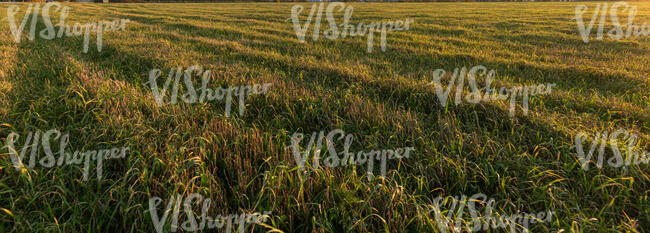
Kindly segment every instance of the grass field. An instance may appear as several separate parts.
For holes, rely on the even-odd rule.
[[[574,135],[626,129],[638,135],[642,148],[650,149],[650,41],[649,37],[583,42],[573,19],[577,3],[350,3],[354,8],[352,23],[413,18],[414,22],[407,31],[389,33],[385,53],[376,44],[372,53],[366,53],[366,37],[313,41],[308,32],[305,43],[299,43],[290,20],[292,3],[246,3],[238,4],[70,4],[69,24],[129,18],[126,30],[104,33],[102,52],[96,51],[93,38],[88,53],[82,53],[82,36],[15,42],[6,19],[0,23],[0,138],[3,147],[0,153],[0,232],[155,232],[149,211],[149,199],[198,193],[212,200],[211,214],[273,211],[268,222],[245,231],[326,232],[440,232],[433,214],[428,212],[437,197],[483,194],[496,200],[495,208],[502,214],[556,212],[552,221],[530,225],[531,232],[650,232],[650,167],[646,164],[583,170],[574,150]],[[225,116],[222,102],[157,106],[150,88],[146,84],[151,69],[162,69],[164,78],[171,68],[197,65],[213,71],[218,86],[273,83],[267,94],[248,97],[244,115]],[[130,146],[127,158],[104,161],[103,179],[82,180],[83,165],[37,167],[20,172],[13,168],[5,142],[11,131],[21,134],[54,129],[70,134],[70,147],[78,150]],[[356,137],[350,151],[414,146],[411,157],[389,161],[387,177],[368,180],[363,166],[349,166],[301,171],[291,153],[291,135],[340,129]],[[443,107],[425,74],[440,68],[448,71],[478,65],[496,70],[498,86],[556,83],[550,94],[531,97],[528,115],[519,110],[510,118],[508,101],[450,104]],[[639,8],[635,23],[650,23],[650,2],[630,2]],[[6,18],[8,5],[0,5],[0,18]],[[312,4],[306,4],[301,17],[307,15]],[[488,232],[509,232],[508,227]],[[597,3],[585,3],[592,10]]]

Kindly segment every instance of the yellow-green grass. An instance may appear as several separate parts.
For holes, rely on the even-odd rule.
[[[239,4],[72,4],[68,24],[127,18],[131,20],[125,31],[106,32],[102,52],[95,50],[92,38],[88,54],[82,53],[82,37],[14,42],[6,20],[0,22],[0,138],[3,144],[11,130],[24,135],[31,131],[57,129],[71,134],[71,148],[82,150],[130,145],[132,152],[126,159],[105,161],[103,180],[81,181],[82,166],[38,167],[22,174],[14,169],[6,149],[0,149],[0,232],[154,232],[148,209],[148,198],[200,193],[212,199],[211,213],[230,214],[257,211],[273,211],[268,227],[256,226],[255,231],[277,229],[287,232],[439,232],[434,217],[426,212],[436,197],[484,194],[496,200],[499,212],[506,214],[556,211],[552,222],[531,225],[532,232],[647,232],[650,227],[650,168],[646,163],[625,168],[582,169],[572,147],[574,135],[625,128],[637,134],[647,151],[650,140],[650,42],[649,37],[583,42],[573,19],[577,3],[354,3],[353,23],[414,18],[409,31],[389,33],[386,52],[381,51],[376,41],[373,53],[366,53],[366,37],[313,41],[308,33],[306,42],[300,44],[289,20],[293,4],[247,3]],[[352,151],[413,146],[417,151],[409,158],[390,164],[386,179],[367,180],[364,167],[323,168],[314,172],[300,172],[288,148],[292,133],[306,133],[339,128],[356,136]],[[270,94],[248,98],[245,116],[225,117],[223,103],[181,104],[157,107],[149,88],[144,85],[152,68],[162,69],[164,78],[170,68],[199,65],[213,70],[221,86],[271,82]],[[518,110],[514,118],[508,117],[508,102],[500,101],[441,106],[432,86],[420,75],[441,68],[446,70],[483,65],[496,71],[499,85],[557,83],[551,94],[532,98],[528,116]],[[635,23],[650,23],[650,3],[634,2],[639,10]],[[0,5],[0,18],[7,17],[7,5]],[[303,18],[312,6],[306,3]],[[597,3],[586,3],[592,10]]]

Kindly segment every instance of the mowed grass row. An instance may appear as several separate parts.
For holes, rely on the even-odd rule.
[[[14,42],[6,20],[0,24],[0,134],[2,146],[11,131],[25,135],[30,131],[57,129],[71,134],[70,148],[80,151],[130,145],[132,152],[126,159],[105,161],[103,180],[81,181],[83,166],[37,167],[22,174],[13,168],[6,148],[0,149],[0,232],[154,232],[148,209],[148,198],[199,193],[212,200],[212,215],[273,211],[268,227],[256,226],[255,230],[279,229],[286,232],[439,232],[429,208],[436,197],[484,194],[496,200],[500,214],[533,213],[550,210],[557,213],[552,222],[531,225],[532,232],[604,232],[647,231],[650,226],[650,181],[648,165],[582,170],[575,153],[573,139],[579,131],[591,134],[623,128],[636,133],[647,151],[650,140],[650,45],[648,37],[582,42],[573,18],[577,3],[435,3],[347,4],[355,7],[351,23],[415,19],[409,31],[388,33],[387,51],[381,53],[377,36],[373,53],[366,53],[366,37],[313,41],[309,32],[305,43],[299,43],[289,18],[293,4],[246,3],[242,4],[72,4],[68,24],[127,18],[131,20],[125,31],[105,32],[102,52],[96,51],[92,38],[88,54],[82,53],[82,37]],[[356,135],[351,151],[413,146],[417,150],[409,159],[390,160],[387,178],[367,180],[364,167],[323,168],[314,172],[300,172],[288,147],[291,134],[337,129]],[[247,98],[245,115],[225,117],[223,102],[157,106],[147,83],[150,69],[161,69],[165,78],[170,68],[197,65],[212,70],[217,78],[214,85],[227,86],[273,82],[269,94]],[[514,118],[508,117],[508,101],[496,101],[442,106],[424,74],[440,68],[447,70],[482,65],[497,72],[498,86],[557,83],[551,94],[531,98],[529,115],[523,115],[519,106]],[[650,23],[650,3],[632,3],[640,8],[635,23]],[[6,4],[0,7],[0,18],[7,17]],[[303,21],[312,4],[304,4]],[[586,3],[591,11],[597,3]]]

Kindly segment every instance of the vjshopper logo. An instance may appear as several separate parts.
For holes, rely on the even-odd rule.
[[[353,6],[346,7],[344,3],[336,2],[328,5],[326,11],[326,18],[329,24],[329,28],[323,32],[325,38],[332,40],[349,37],[362,36],[367,35],[367,52],[371,53],[373,49],[375,32],[380,32],[380,45],[382,51],[386,51],[386,40],[387,32],[398,31],[406,31],[414,21],[413,19],[398,20],[379,22],[372,22],[367,24],[361,23],[356,25],[349,24],[353,11]],[[301,27],[299,16],[305,8],[301,5],[295,5],[292,7],[291,18],[296,35],[300,42],[304,44],[306,33],[316,13],[316,16],[313,29],[312,38],[316,42],[320,36],[321,21],[325,4],[322,2],[319,4],[313,4],[309,14]],[[334,12],[338,7],[338,12],[345,11],[343,23],[337,24],[334,14]]]
[[[171,84],[171,90],[170,101],[172,105],[178,103],[181,76],[183,76],[183,82],[187,93],[181,95],[180,99],[189,104],[193,104],[197,102],[202,103],[206,101],[222,101],[225,97],[225,116],[229,117],[230,115],[233,96],[238,96],[239,115],[243,116],[245,108],[245,102],[246,97],[255,94],[266,94],[272,85],[271,83],[249,85],[245,85],[223,88],[219,87],[214,89],[208,88],[208,84],[212,76],[211,70],[205,70],[197,65],[187,68],[184,72],[180,66],[176,69],[171,69],[167,77],[161,90],[159,90],[157,80],[161,77],[162,71],[159,69],[152,69],[149,74],[149,81],[144,85],[148,84],[154,96],[154,99],[158,107],[164,106],[163,100]],[[201,77],[202,82],[199,89],[196,89],[192,80],[192,76]]]
[[[17,171],[22,171],[25,169],[24,162],[25,156],[29,150],[28,168],[33,169],[37,160],[41,166],[48,168],[55,166],[71,165],[84,163],[83,177],[83,181],[88,181],[91,160],[96,162],[97,176],[98,181],[102,179],[103,171],[103,160],[125,158],[129,147],[114,148],[84,151],[82,152],[76,150],[72,153],[66,151],[69,141],[69,134],[61,134],[61,132],[55,129],[51,129],[44,133],[38,132],[29,132],[27,135],[21,150],[18,152],[15,145],[21,136],[15,132],[11,132],[6,139],[6,148],[8,149],[11,161]],[[51,147],[51,141],[58,139],[59,143],[58,153],[54,153]],[[46,156],[39,159],[41,147]],[[58,154],[58,159],[53,155]]]
[[[162,216],[158,212],[158,206],[164,201],[159,197],[154,197],[149,199],[149,211],[154,227],[158,233],[163,233],[166,223],[170,217],[168,213],[172,212],[170,227],[170,232],[176,232],[179,227],[179,217],[181,210],[181,204],[183,204],[183,211],[187,219],[180,226],[184,231],[189,232],[202,231],[206,229],[220,229],[226,227],[226,233],[234,232],[233,225],[237,224],[239,233],[244,233],[247,224],[258,224],[266,222],[270,216],[271,211],[266,211],[262,214],[258,213],[253,213],[231,214],[223,216],[219,215],[212,217],[208,216],[208,212],[210,208],[211,202],[210,198],[204,198],[201,194],[193,193],[184,200],[182,196],[171,197],[164,210]],[[200,215],[198,221],[195,215],[193,204],[200,206]]]
[[[327,151],[330,156],[323,160],[324,165],[332,168],[340,166],[353,165],[367,165],[367,176],[368,180],[372,179],[375,160],[379,160],[380,173],[382,177],[386,177],[387,164],[387,160],[409,158],[410,154],[415,149],[412,147],[398,148],[396,149],[372,150],[368,152],[359,151],[355,154],[349,152],[354,136],[349,133],[346,137],[344,131],[340,129],[334,129],[325,136],[324,131],[317,132],[313,132],[309,141],[302,151],[300,144],[306,135],[299,133],[294,133],[291,137],[293,156],[301,171],[304,171],[306,166],[305,164],[313,150],[312,162],[310,164],[313,170],[319,169],[321,160],[320,155],[323,144],[323,139],[326,139]],[[342,153],[337,151],[334,141],[345,139]]]
[[[535,85],[519,86],[510,88],[502,87],[498,91],[491,86],[497,73],[493,70],[488,71],[485,66],[480,65],[472,67],[469,72],[465,66],[460,69],[456,68],[451,76],[443,69],[438,69],[431,73],[433,81],[428,84],[434,86],[436,94],[442,106],[446,106],[449,95],[456,85],[454,104],[458,105],[464,101],[474,104],[478,104],[482,101],[486,101],[505,100],[510,99],[509,113],[510,117],[514,116],[517,96],[522,98],[524,115],[528,114],[529,96],[545,94],[549,94],[551,90],[556,84],[551,83]],[[479,89],[476,79],[479,75],[485,77],[485,87]],[[466,78],[471,91],[463,99],[463,94],[465,80]],[[442,78],[449,78],[446,88],[441,84]],[[481,93],[485,90],[485,94]]]
[[[637,6],[631,6],[625,2],[616,2],[608,9],[609,3],[598,3],[591,16],[590,23],[586,26],[582,16],[587,12],[588,8],[586,5],[580,5],[575,8],[575,18],[579,32],[584,42],[588,43],[593,28],[596,22],[598,22],[597,40],[603,40],[603,33],[608,14],[613,26],[607,33],[610,39],[619,40],[625,38],[629,38],[633,35],[637,37],[640,36],[650,36],[650,25],[644,23],[641,25],[635,24],[635,18],[637,14]],[[619,12],[627,12],[627,21],[622,25],[618,17]]]
[[[104,32],[121,30],[125,30],[125,25],[131,20],[123,19],[115,20],[111,22],[105,21],[82,24],[76,23],[72,26],[65,24],[67,18],[69,13],[70,7],[66,6],[62,7],[60,3],[56,2],[51,2],[44,5],[41,10],[41,3],[29,4],[21,21],[19,27],[16,21],[16,14],[20,12],[20,7],[15,5],[9,6],[7,10],[7,19],[9,23],[10,29],[16,43],[21,43],[22,34],[30,18],[31,22],[28,38],[31,42],[35,39],[37,35],[46,40],[51,40],[55,38],[78,36],[84,35],[83,44],[83,52],[87,54],[88,50],[90,37],[91,32],[96,34],[97,42],[97,50],[101,52],[103,40],[102,36]],[[53,25],[52,20],[50,16],[52,7],[56,7],[55,12],[60,12],[59,21],[56,25]],[[40,13],[46,27],[37,34],[36,30],[37,20]],[[54,28],[58,26],[58,31]]]
[[[519,213],[511,215],[506,215],[495,212],[495,199],[491,197],[488,201],[487,195],[480,193],[472,195],[469,199],[463,194],[460,199],[457,197],[438,197],[434,200],[433,207],[429,211],[429,213],[433,212],[436,223],[441,232],[467,232],[486,231],[490,228],[494,229],[505,228],[509,228],[510,232],[528,232],[529,224],[543,223],[552,221],[553,211],[549,211],[536,213]],[[463,220],[466,206],[469,213],[470,222]],[[480,211],[481,207],[476,205],[478,203],[485,206],[485,212],[481,215]],[[443,216],[443,209],[447,209],[447,214]]]
[[[647,164],[650,162],[650,153],[641,149],[639,146],[639,141],[636,134],[630,134],[630,132],[624,129],[620,129],[610,134],[606,131],[600,132],[595,135],[593,139],[586,155],[583,146],[589,139],[589,134],[582,132],[577,134],[574,139],[576,152],[583,169],[585,171],[589,170],[590,163],[594,162],[592,159],[597,148],[598,150],[598,155],[595,159],[594,157],[597,168],[602,168],[605,157],[606,148],[610,149],[612,153],[612,157],[607,160],[607,164],[614,168],[618,168],[624,166],[629,166],[633,164],[637,165],[642,163]],[[625,143],[625,148],[621,149],[620,147],[621,143]]]

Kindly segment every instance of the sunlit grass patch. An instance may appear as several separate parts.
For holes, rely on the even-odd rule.
[[[645,151],[650,144],[650,40],[646,37],[583,42],[574,22],[576,3],[345,3],[355,8],[352,24],[410,18],[415,19],[409,30],[389,33],[385,52],[378,45],[368,54],[366,36],[299,41],[289,19],[293,3],[262,3],[180,4],[70,4],[69,22],[94,22],[124,18],[131,20],[124,30],[104,33],[102,51],[92,48],[84,54],[81,36],[14,42],[7,21],[0,21],[0,229],[9,232],[154,232],[147,200],[197,193],[212,200],[212,215],[272,211],[267,226],[257,225],[254,231],[277,229],[288,232],[438,232],[434,214],[428,211],[436,198],[483,193],[495,199],[500,215],[554,211],[552,221],[531,225],[531,232],[647,232],[650,220],[648,164],[583,170],[574,148],[575,134],[626,129],[637,134]],[[122,160],[106,160],[103,180],[81,181],[81,166],[38,168],[22,172],[14,170],[4,143],[9,133],[55,129],[71,133],[70,145],[81,150],[117,145],[129,146],[132,152]],[[368,180],[365,166],[346,166],[300,171],[290,148],[292,134],[337,130],[356,135],[350,151],[367,151],[377,148],[415,147],[410,158],[388,163],[386,176]],[[273,83],[267,94],[247,97],[245,114],[226,116],[224,104],[206,102],[157,105],[148,83],[150,70],[161,69],[165,76],[171,68],[197,66],[212,70],[215,87]],[[523,115],[521,102],[516,102],[516,112],[510,118],[509,101],[454,102],[456,88],[444,107],[426,75],[440,68],[447,71],[480,65],[496,72],[494,86],[507,87],[555,83],[552,92],[530,98],[528,113]],[[650,22],[650,3],[634,2],[638,7],[637,22]],[[6,4],[0,5],[0,18],[6,17]],[[467,84],[459,93],[464,96],[469,92]],[[301,3],[308,12],[313,3]],[[44,28],[40,20],[37,32]]]

